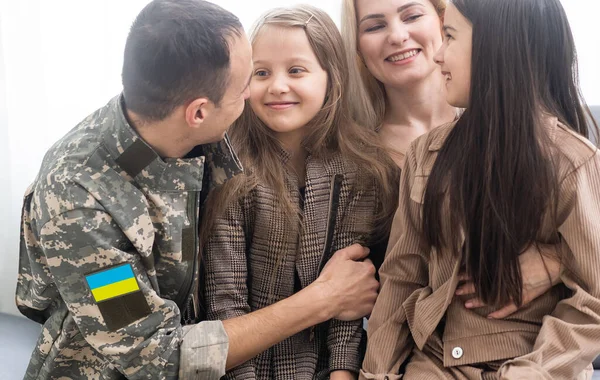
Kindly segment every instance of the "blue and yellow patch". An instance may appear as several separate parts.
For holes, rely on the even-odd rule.
[[[94,298],[97,303],[134,292],[140,290],[139,286],[135,277],[131,264],[128,263],[85,276]]]
[[[107,327],[110,331],[114,331],[142,318],[152,313],[143,293],[140,289],[131,264],[126,263],[85,275],[86,281],[91,291],[91,293],[103,317]]]

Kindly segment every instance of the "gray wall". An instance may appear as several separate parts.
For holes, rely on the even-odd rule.
[[[598,123],[600,124],[600,106],[590,106],[590,110],[591,110],[593,115],[597,122]]]

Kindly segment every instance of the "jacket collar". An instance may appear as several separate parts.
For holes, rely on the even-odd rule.
[[[200,146],[201,155],[189,158],[162,159],[155,150],[142,139],[126,120],[123,98],[120,94],[111,100],[107,106],[106,120],[108,127],[103,137],[103,142],[106,148],[122,170],[143,187],[151,189],[166,191],[198,191],[202,190],[203,179],[207,180],[210,187],[218,186],[230,178],[242,171],[242,167],[230,144],[228,137],[217,143]],[[208,171],[205,176],[205,164]]]
[[[428,150],[431,151],[439,151],[443,145],[449,134],[452,130],[456,122],[450,122],[452,123],[445,124],[437,128],[434,133],[431,133],[431,135]]]

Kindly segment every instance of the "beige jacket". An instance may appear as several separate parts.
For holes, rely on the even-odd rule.
[[[465,299],[454,295],[458,282],[459,264],[450,253],[425,247],[420,242],[420,217],[423,195],[429,175],[438,153],[453,125],[443,126],[416,140],[407,154],[400,186],[399,207],[395,217],[386,258],[380,271],[381,291],[369,322],[367,351],[361,374],[362,379],[401,379],[406,365],[424,352],[431,352],[426,346],[437,340],[440,347],[441,367],[449,369],[465,366],[480,371],[461,371],[476,374],[465,378],[489,378],[482,373],[498,370],[493,377],[507,379],[581,379],[590,377],[589,365],[600,351],[600,153],[592,144],[552,118],[547,124],[551,138],[559,142],[557,159],[560,190],[558,210],[559,228],[567,250],[578,263],[581,278],[590,290],[586,292],[566,274],[562,274],[562,283],[503,321],[486,319],[489,308],[470,310],[463,306]],[[553,229],[546,220],[540,240],[544,243],[556,244],[547,238]]]

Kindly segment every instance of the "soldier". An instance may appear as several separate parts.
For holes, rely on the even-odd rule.
[[[371,262],[359,262],[369,252],[357,245],[336,252],[315,283],[283,301],[244,316],[224,321],[199,321],[198,289],[200,208],[206,192],[242,170],[225,134],[229,125],[240,115],[249,92],[249,79],[252,74],[251,49],[238,18],[217,6],[201,0],[155,0],[143,9],[132,26],[125,48],[122,93],[80,123],[49,150],[36,179],[26,193],[23,204],[17,305],[24,315],[44,325],[24,378],[28,379],[163,379],[190,378],[215,379],[274,344],[306,328],[332,318],[352,320],[371,312],[378,286]]]

